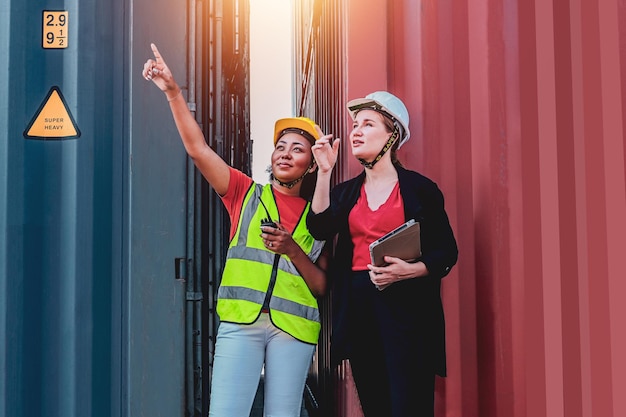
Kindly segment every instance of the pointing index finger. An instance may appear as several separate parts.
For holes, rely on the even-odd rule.
[[[151,43],[151,48],[154,55],[158,63],[162,61],[162,58],[158,50],[158,49],[154,43]]]

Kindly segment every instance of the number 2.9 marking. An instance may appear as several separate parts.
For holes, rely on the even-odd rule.
[[[68,23],[68,11],[43,11],[43,33],[42,46],[46,49],[52,49],[67,48],[67,37],[68,31],[67,27]]]

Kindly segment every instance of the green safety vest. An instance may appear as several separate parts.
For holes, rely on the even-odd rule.
[[[236,233],[230,243],[221,283],[218,291],[217,312],[221,321],[250,324],[256,321],[268,296],[269,314],[274,325],[299,340],[313,344],[317,343],[321,325],[317,300],[289,258],[266,249],[261,238],[260,224],[262,219],[267,217],[267,212],[260,202],[261,198],[272,219],[276,221],[279,216],[271,185],[253,184],[244,199]],[[291,236],[313,262],[317,260],[322,250],[324,242],[316,241],[310,234],[306,225],[306,215],[310,207],[308,202]]]

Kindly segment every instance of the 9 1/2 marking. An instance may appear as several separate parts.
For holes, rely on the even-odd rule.
[[[67,40],[68,38],[68,11],[43,11],[43,16],[42,20],[43,26],[43,30],[42,47],[45,49],[60,49],[67,48],[68,44]]]

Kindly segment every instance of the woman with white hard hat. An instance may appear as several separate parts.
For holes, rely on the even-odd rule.
[[[271,158],[270,184],[256,184],[250,177],[230,166],[208,146],[201,130],[189,110],[179,87],[156,46],[152,45],[154,59],[146,60],[142,74],[146,80],[152,80],[165,94],[185,149],[204,177],[221,198],[230,216],[231,225],[227,258],[220,284],[216,309],[220,319],[214,354],[209,416],[249,416],[263,369],[264,373],[264,414],[270,416],[295,416],[300,414],[305,383],[320,331],[320,320],[317,299],[325,294],[327,288],[325,269],[328,257],[324,242],[314,239],[307,229],[305,219],[310,207],[310,200],[314,184],[316,167],[310,148],[321,135],[319,127],[310,119],[303,117],[290,117],[276,121],[273,140],[274,148]]]
[[[322,137],[312,148],[318,166],[317,183],[307,222],[310,232],[318,239],[332,239],[337,236],[335,252],[329,268],[329,277],[332,283],[333,321],[331,356],[334,364],[349,359],[362,407],[365,416],[412,417],[434,416],[434,397],[435,375],[446,376],[444,315],[440,293],[441,280],[457,262],[458,249],[444,206],[443,194],[435,183],[417,172],[405,169],[397,159],[396,151],[410,139],[408,112],[403,102],[389,92],[378,91],[349,102],[347,107],[353,122],[350,140],[352,153],[365,168],[359,175],[330,189],[331,174],[337,160],[340,139],[331,140],[329,136]],[[414,259],[385,256],[383,264],[373,265],[369,249],[371,243],[409,220],[419,222],[421,236],[408,244],[421,245],[421,255]]]

